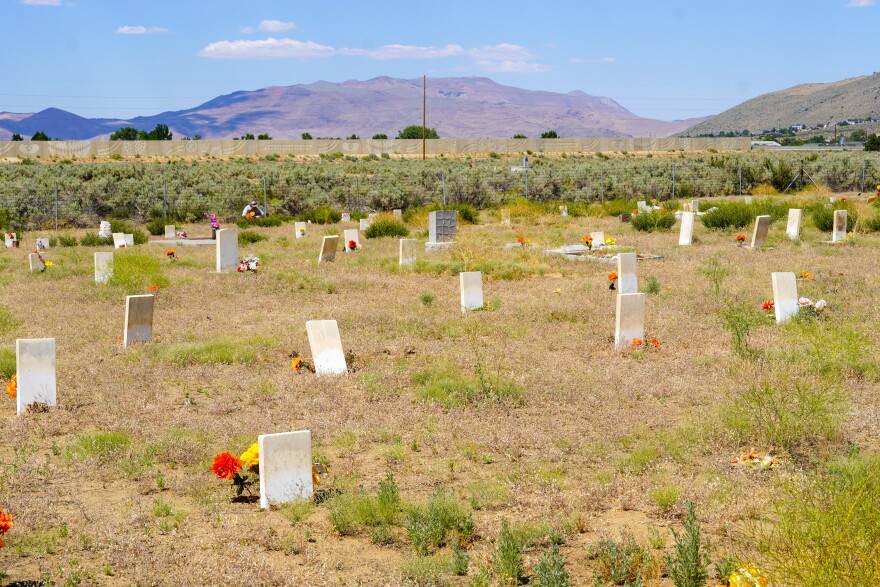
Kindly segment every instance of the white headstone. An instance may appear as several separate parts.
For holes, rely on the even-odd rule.
[[[371,219],[360,219],[359,222],[359,229],[362,231],[366,231],[369,227],[371,223]]]
[[[127,348],[131,344],[139,342],[146,342],[152,340],[152,333],[153,313],[155,296],[151,294],[126,296],[125,323],[123,342],[123,347]]]
[[[371,224],[374,220],[376,220],[378,216],[378,213],[369,213],[367,218]]]
[[[349,222],[351,221],[351,217],[350,213],[349,213],[345,212],[347,213],[342,213],[341,217],[341,221],[344,222]]]
[[[29,260],[30,272],[41,272],[45,270],[45,264],[37,253],[29,253]]]
[[[796,315],[799,308],[796,279],[794,272],[772,272],[771,277],[774,301],[774,310],[777,324],[784,322]]]
[[[567,206],[563,205],[562,205],[559,207],[561,216],[566,217],[568,216],[568,211]]]
[[[56,347],[54,338],[42,339],[16,339],[17,390],[16,403],[17,413],[25,412],[28,406],[34,403],[41,403],[51,407],[56,407]]]
[[[508,209],[500,209],[501,223],[503,225],[510,225],[511,221],[510,210]]]
[[[36,239],[36,246],[38,250],[44,250],[50,248],[50,243],[49,238],[42,237]]]
[[[632,343],[633,339],[644,339],[645,293],[628,293],[616,296],[615,344],[615,349],[626,348]]]
[[[17,238],[16,233],[5,233],[5,244],[6,248],[10,248],[14,247],[13,242],[17,240]]]
[[[800,237],[800,229],[802,213],[802,209],[789,209],[787,225],[787,229],[786,230],[788,238],[792,240],[798,240]]]
[[[402,220],[402,209],[393,209],[392,213],[395,219]]]
[[[751,243],[751,248],[761,248],[765,243],[768,232],[771,219],[769,215],[756,216]]]
[[[617,264],[618,284],[617,282],[618,295],[625,294],[638,293],[637,276],[637,253],[633,252],[617,254]]]
[[[113,269],[112,265],[113,261],[113,252],[94,252],[95,281],[97,283],[107,283],[113,274]]]
[[[341,375],[347,373],[347,366],[337,322],[336,320],[312,320],[306,322],[306,327],[316,375]]]
[[[460,278],[460,287],[461,307],[463,312],[480,309],[484,306],[482,284],[482,274],[479,270],[474,272],[462,272],[459,274]]]
[[[700,207],[699,202],[699,200],[692,200],[690,205],[691,209],[691,211],[696,212],[698,212]]]
[[[216,272],[236,271],[239,263],[238,238],[238,230],[235,228],[227,228],[216,231]]]
[[[693,233],[695,213],[691,212],[683,212],[681,218],[681,222],[679,242],[678,244],[684,246],[691,245],[693,241]]]
[[[126,248],[126,239],[124,233],[112,233],[113,243],[115,249]]]
[[[301,238],[306,236],[307,226],[307,222],[295,222],[294,226],[295,232],[295,238]]]
[[[349,245],[350,240],[355,242],[356,247],[360,247],[360,242],[359,237],[360,231],[357,229],[345,229],[343,237],[344,239],[344,251],[347,252],[353,250]]]
[[[164,225],[164,234],[166,239],[172,239],[176,238],[176,230],[175,225]]]
[[[134,245],[134,238],[133,234],[124,234],[124,241],[127,249],[128,248],[132,248]]]
[[[101,238],[107,238],[112,236],[112,230],[111,225],[109,221],[101,221],[100,223],[98,235]]]
[[[646,201],[637,201],[637,209],[639,213],[646,213],[650,212],[650,209],[649,209]]]
[[[401,266],[414,264],[416,260],[416,249],[417,239],[400,239],[399,252],[399,265]]]
[[[311,435],[309,430],[263,435],[258,436],[260,492],[260,509],[267,509],[272,505],[310,499],[313,494]]]
[[[600,231],[601,232],[591,232],[590,235],[592,239],[592,249],[597,249],[605,246],[605,239],[604,232]]]
[[[319,255],[318,263],[334,261],[336,252],[338,248],[338,242],[340,237],[335,235],[323,236],[321,248]]]
[[[843,242],[846,240],[848,215],[847,210],[843,209],[834,211],[834,218],[832,238],[832,242]]]

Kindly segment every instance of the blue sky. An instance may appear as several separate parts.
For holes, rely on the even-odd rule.
[[[825,82],[874,73],[878,68],[880,9],[875,0],[601,1],[383,1],[247,1],[0,0],[0,20],[6,49],[0,91],[0,111],[35,112],[53,105],[87,117],[130,117],[192,107],[221,94],[264,87],[389,76],[404,78],[463,76],[487,76],[500,83],[531,89],[565,92],[575,90],[610,97],[639,115],[668,120],[715,114],[759,94],[806,82]]]

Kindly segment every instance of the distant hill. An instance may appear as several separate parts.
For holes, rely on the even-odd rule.
[[[142,130],[151,130],[158,123],[167,124],[177,138],[199,134],[206,139],[234,138],[249,133],[267,133],[275,139],[298,139],[304,131],[315,137],[347,137],[353,134],[365,139],[382,132],[392,138],[405,126],[422,124],[422,81],[379,77],[367,81],[325,82],[236,92],[215,98],[194,108],[125,120],[111,119],[88,119],[53,107],[32,115],[0,113],[0,139],[8,139],[12,132],[28,138],[40,129],[52,138],[73,139],[105,138],[122,126],[133,126]],[[512,137],[515,133],[537,138],[544,131],[555,130],[560,137],[665,137],[684,130],[702,118],[671,122],[638,117],[610,98],[590,95],[580,91],[561,93],[529,90],[498,84],[488,78],[468,77],[464,78],[429,78],[427,93],[427,126],[437,129],[441,138]]]
[[[830,83],[804,84],[758,96],[678,133],[682,136],[696,136],[702,134],[716,134],[722,132],[749,130],[754,133],[775,128],[787,128],[797,124],[812,127],[852,119],[880,118],[880,72],[873,75],[858,77]]]

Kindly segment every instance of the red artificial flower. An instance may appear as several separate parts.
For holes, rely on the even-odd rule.
[[[357,247],[357,242],[353,240],[349,240],[351,241],[348,241],[348,248],[351,250],[355,250]]]
[[[227,451],[216,456],[212,465],[212,472],[216,475],[218,479],[232,479],[235,474],[242,468],[242,461]]]
[[[660,349],[660,342],[656,337],[652,337],[650,340],[652,347],[652,349],[657,353]]]
[[[6,534],[13,526],[12,517],[11,515],[4,511],[0,510],[0,535]]]
[[[761,309],[764,311],[773,311],[774,309],[774,305],[775,305],[773,300],[768,300],[763,303]]]
[[[616,272],[612,272],[608,274],[608,277],[609,281],[613,281],[612,282],[618,279],[618,275]]]

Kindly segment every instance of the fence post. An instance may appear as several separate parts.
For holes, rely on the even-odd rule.
[[[738,165],[739,191],[739,195],[741,196],[743,195],[742,184],[742,167],[740,162]]]
[[[600,187],[601,193],[601,197],[602,203],[604,203],[605,195],[604,189],[605,185],[605,172],[604,165],[601,169]]]
[[[446,196],[445,175],[445,173],[441,172],[442,194],[443,205],[445,208],[447,199]]]
[[[866,171],[868,162],[867,159],[863,162],[861,181],[861,192],[865,192],[865,183]]]
[[[675,164],[673,164],[672,167],[672,199],[674,200],[676,196],[675,197],[676,187],[675,168]]]
[[[525,172],[525,199],[528,200],[528,175],[529,171],[527,166]]]
[[[167,203],[167,180],[163,179],[163,217],[167,220],[167,212],[168,208]]]
[[[57,180],[54,185],[55,205],[55,231],[58,232],[59,214],[59,208],[58,193]]]

